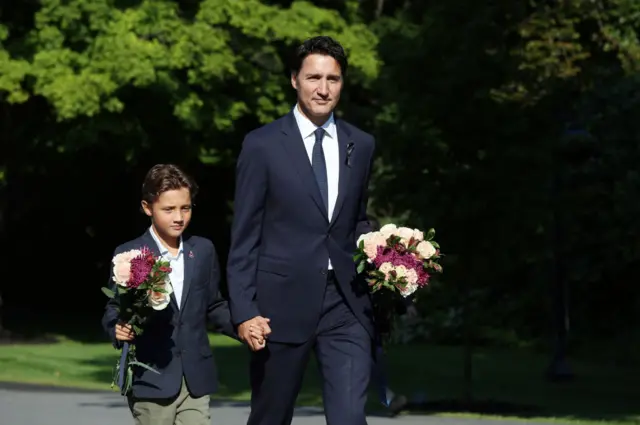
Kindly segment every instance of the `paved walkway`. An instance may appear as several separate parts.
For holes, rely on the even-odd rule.
[[[116,393],[108,392],[92,392],[33,387],[18,385],[0,384],[0,425],[127,425],[133,423],[124,399]],[[370,425],[506,425],[506,421],[448,418],[429,416],[408,416],[394,418],[370,417],[368,421]],[[214,402],[212,406],[212,425],[245,425],[249,410],[246,404],[236,403]],[[309,408],[300,408],[296,412],[293,422],[294,425],[324,425],[325,421],[321,409]]]

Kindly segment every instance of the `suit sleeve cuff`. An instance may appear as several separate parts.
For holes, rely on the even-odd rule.
[[[232,322],[235,327],[253,318],[261,315],[255,305],[252,305],[242,309],[235,308],[235,309],[231,308],[231,316]]]

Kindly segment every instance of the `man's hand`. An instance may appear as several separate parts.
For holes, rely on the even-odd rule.
[[[271,332],[271,330],[268,324],[270,320],[261,316],[257,316],[238,325],[238,335],[241,340],[249,346],[252,351],[257,351],[264,348],[266,345],[266,339]]]
[[[115,329],[115,336],[118,341],[128,342],[132,341],[135,337],[135,333],[132,328],[129,324],[116,324]]]
[[[251,338],[260,349],[264,348],[266,346],[266,342],[267,334],[265,335],[266,329],[257,326],[252,323],[249,327],[249,331]]]

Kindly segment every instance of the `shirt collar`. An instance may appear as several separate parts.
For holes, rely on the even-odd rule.
[[[297,123],[299,129],[303,139],[313,135],[315,130],[319,128],[300,112],[298,103],[293,109],[293,113]],[[336,126],[333,112],[327,121],[321,126],[325,131],[327,135],[333,139],[336,139]]]
[[[152,226],[150,226],[149,230],[151,234],[152,237],[156,243],[161,256],[163,256],[169,253],[168,249],[164,245],[160,240]],[[179,249],[177,257],[179,257],[183,252],[183,241],[182,236],[180,236],[180,240]]]

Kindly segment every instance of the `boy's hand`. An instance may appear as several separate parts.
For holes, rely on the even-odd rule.
[[[129,324],[116,324],[115,329],[115,336],[118,341],[128,342],[132,341],[135,337],[135,333],[132,328]]]

